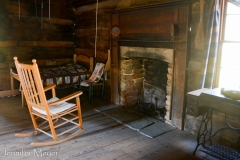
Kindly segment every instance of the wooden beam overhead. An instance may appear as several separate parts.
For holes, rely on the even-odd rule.
[[[94,0],[80,0],[82,1],[78,0],[68,0],[67,2],[66,0],[66,5],[69,6],[74,7],[72,8],[77,8],[83,6],[92,5],[90,4],[94,4],[98,1]],[[106,0],[98,0],[99,3],[104,1],[108,1]]]

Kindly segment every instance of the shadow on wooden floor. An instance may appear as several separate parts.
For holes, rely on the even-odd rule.
[[[1,144],[0,149],[0,159],[16,159],[14,160],[21,159],[46,159],[46,158],[63,160],[64,159],[79,159],[83,160],[87,159],[108,160],[137,160],[141,159],[146,160],[178,160],[182,159],[186,160],[197,159],[203,160],[208,159],[212,160],[213,158],[198,150],[194,157],[192,153],[196,144],[196,136],[184,131],[176,129],[170,132],[154,138],[149,138],[119,123],[100,112],[94,110],[95,107],[102,107],[112,105],[109,101],[105,100],[103,101],[98,97],[93,98],[92,103],[88,103],[86,93],[81,98],[81,102],[83,117],[83,122],[84,132],[77,137],[64,143],[52,146],[40,147],[29,146],[32,141],[46,140],[47,139],[46,135],[40,135],[36,136],[19,138],[14,136],[16,132],[25,132],[33,130],[32,124],[27,107],[21,107],[21,98],[20,96],[0,98],[0,140]],[[57,90],[57,96],[60,98],[76,90],[74,89],[68,89],[64,90]]]

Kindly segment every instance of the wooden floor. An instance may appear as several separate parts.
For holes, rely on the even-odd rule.
[[[0,98],[0,123],[1,121],[0,130],[0,159],[7,159],[11,160],[24,159],[46,159],[46,158],[63,160],[66,159],[78,159],[85,160],[89,159],[104,160],[137,160],[141,159],[146,160],[199,160],[208,159],[213,160],[213,158],[198,150],[195,156],[192,153],[196,144],[196,136],[185,131],[181,131],[177,129],[152,139],[145,136],[118,123],[114,120],[100,113],[90,114],[94,112],[94,107],[97,107],[107,105],[112,105],[107,102],[103,102],[98,98],[93,99],[92,104],[87,103],[87,96],[81,96],[81,102],[83,117],[84,132],[77,137],[64,143],[58,145],[43,147],[34,147],[30,146],[30,142],[38,141],[46,138],[46,135],[41,135],[30,137],[19,138],[14,136],[16,132],[24,132],[32,130],[32,125],[27,108],[21,106],[21,96],[16,96],[14,97],[10,97]],[[57,96],[60,97],[67,93],[62,90],[57,90]]]

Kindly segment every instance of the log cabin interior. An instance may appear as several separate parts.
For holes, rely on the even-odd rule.
[[[232,15],[240,17],[240,2],[236,0],[0,0],[0,98],[0,120],[2,124],[0,134],[0,140],[3,145],[0,148],[0,156],[9,159],[30,159],[34,156],[43,157],[51,157],[51,159],[222,159],[240,158],[240,140],[239,133],[240,104],[237,98],[230,97],[234,93],[239,93],[239,90],[230,90],[230,95],[218,88],[229,88],[217,79],[221,79],[221,68],[220,61],[225,58],[222,49],[225,42],[239,44],[240,30],[235,32],[238,38],[234,40],[224,39],[225,35],[224,31],[228,27],[226,15]],[[38,148],[28,145],[35,139],[47,139],[43,136],[18,138],[14,137],[14,133],[32,130],[32,124],[27,107],[22,107],[20,87],[19,81],[11,81],[9,69],[15,67],[13,57],[17,55],[19,62],[30,62],[35,58],[39,67],[45,67],[50,64],[57,65],[72,63],[74,54],[93,57],[96,62],[108,63],[109,69],[105,71],[105,78],[104,100],[93,98],[89,104],[85,91],[81,97],[84,130],[81,135],[61,144]],[[147,121],[138,120],[137,127],[146,123],[142,128],[135,128],[120,118],[125,117],[132,122],[135,115],[146,115],[150,117]],[[69,91],[77,90],[78,86],[58,90],[60,96],[65,96]],[[233,7],[236,12],[228,14],[227,7]],[[217,30],[208,29],[211,24],[218,26]],[[161,130],[162,133],[154,136],[156,130]],[[239,22],[231,30],[240,27]],[[212,47],[212,41],[220,43]],[[239,53],[240,48],[236,46],[235,51]],[[156,128],[146,129],[155,124]],[[218,144],[208,144],[210,140]],[[151,130],[150,136],[145,135]],[[220,8],[218,13],[216,8]]]

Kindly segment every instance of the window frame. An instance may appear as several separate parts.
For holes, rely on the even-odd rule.
[[[235,43],[237,42],[226,41],[224,35],[225,35],[224,33],[226,25],[227,9],[227,7],[228,3],[232,3],[227,1],[229,0],[223,0],[221,7],[221,14],[220,31],[219,39],[218,52],[216,64],[216,68],[214,82],[214,88],[220,87],[219,86],[220,72],[221,68],[222,52],[223,44],[227,42]]]

